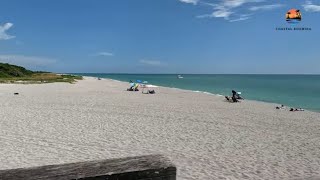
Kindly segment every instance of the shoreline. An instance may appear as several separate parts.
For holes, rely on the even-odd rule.
[[[178,90],[187,91],[195,93],[200,93],[204,94],[211,95],[219,97],[223,97],[226,95],[217,94],[205,91],[195,90],[183,89],[174,87],[170,87],[157,85],[156,86],[164,88],[168,88]],[[240,101],[251,101],[261,103],[273,104],[274,106],[275,109],[277,107],[275,106],[279,106],[282,104],[268,101],[262,101],[249,99],[245,99]],[[128,82],[115,79],[107,78],[100,78],[102,79],[111,80],[116,82],[127,83],[129,83]],[[307,111],[316,113],[320,113],[320,109],[319,111],[317,111],[314,109],[304,109],[304,111]],[[82,77],[96,78],[98,77],[90,76],[84,76]],[[291,107],[289,106],[285,105],[285,108],[286,106],[288,111]],[[291,108],[300,108],[298,107],[293,107]]]

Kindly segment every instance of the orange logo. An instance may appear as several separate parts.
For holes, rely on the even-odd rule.
[[[289,23],[297,23],[301,21],[301,14],[300,10],[294,9],[290,9],[286,14],[286,21]]]

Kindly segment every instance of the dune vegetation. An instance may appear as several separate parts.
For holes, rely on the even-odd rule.
[[[0,63],[0,83],[24,83],[28,84],[37,83],[43,83],[64,82],[73,83],[77,80],[81,80],[83,78],[80,76],[78,76],[66,74],[57,74],[48,72],[38,71],[32,71],[20,66],[13,65],[6,63]]]

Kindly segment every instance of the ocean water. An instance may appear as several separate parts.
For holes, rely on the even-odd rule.
[[[205,75],[183,74],[184,79],[178,79],[177,75],[171,74],[103,74],[81,73],[80,75],[113,79],[128,82],[132,79],[134,81],[139,80],[147,81],[151,84],[168,87],[172,87],[177,88],[223,95],[231,95],[231,90],[234,90],[242,92],[242,96],[246,99],[282,104],[287,106],[306,109],[314,111],[320,112],[320,75]]]

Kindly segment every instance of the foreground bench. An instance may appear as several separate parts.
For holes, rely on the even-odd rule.
[[[86,180],[176,180],[176,167],[172,164],[168,158],[160,155],[147,155],[149,156],[130,157],[126,158],[102,160],[54,165],[26,168],[4,170],[0,170],[0,179],[3,180],[69,180],[73,179]]]

